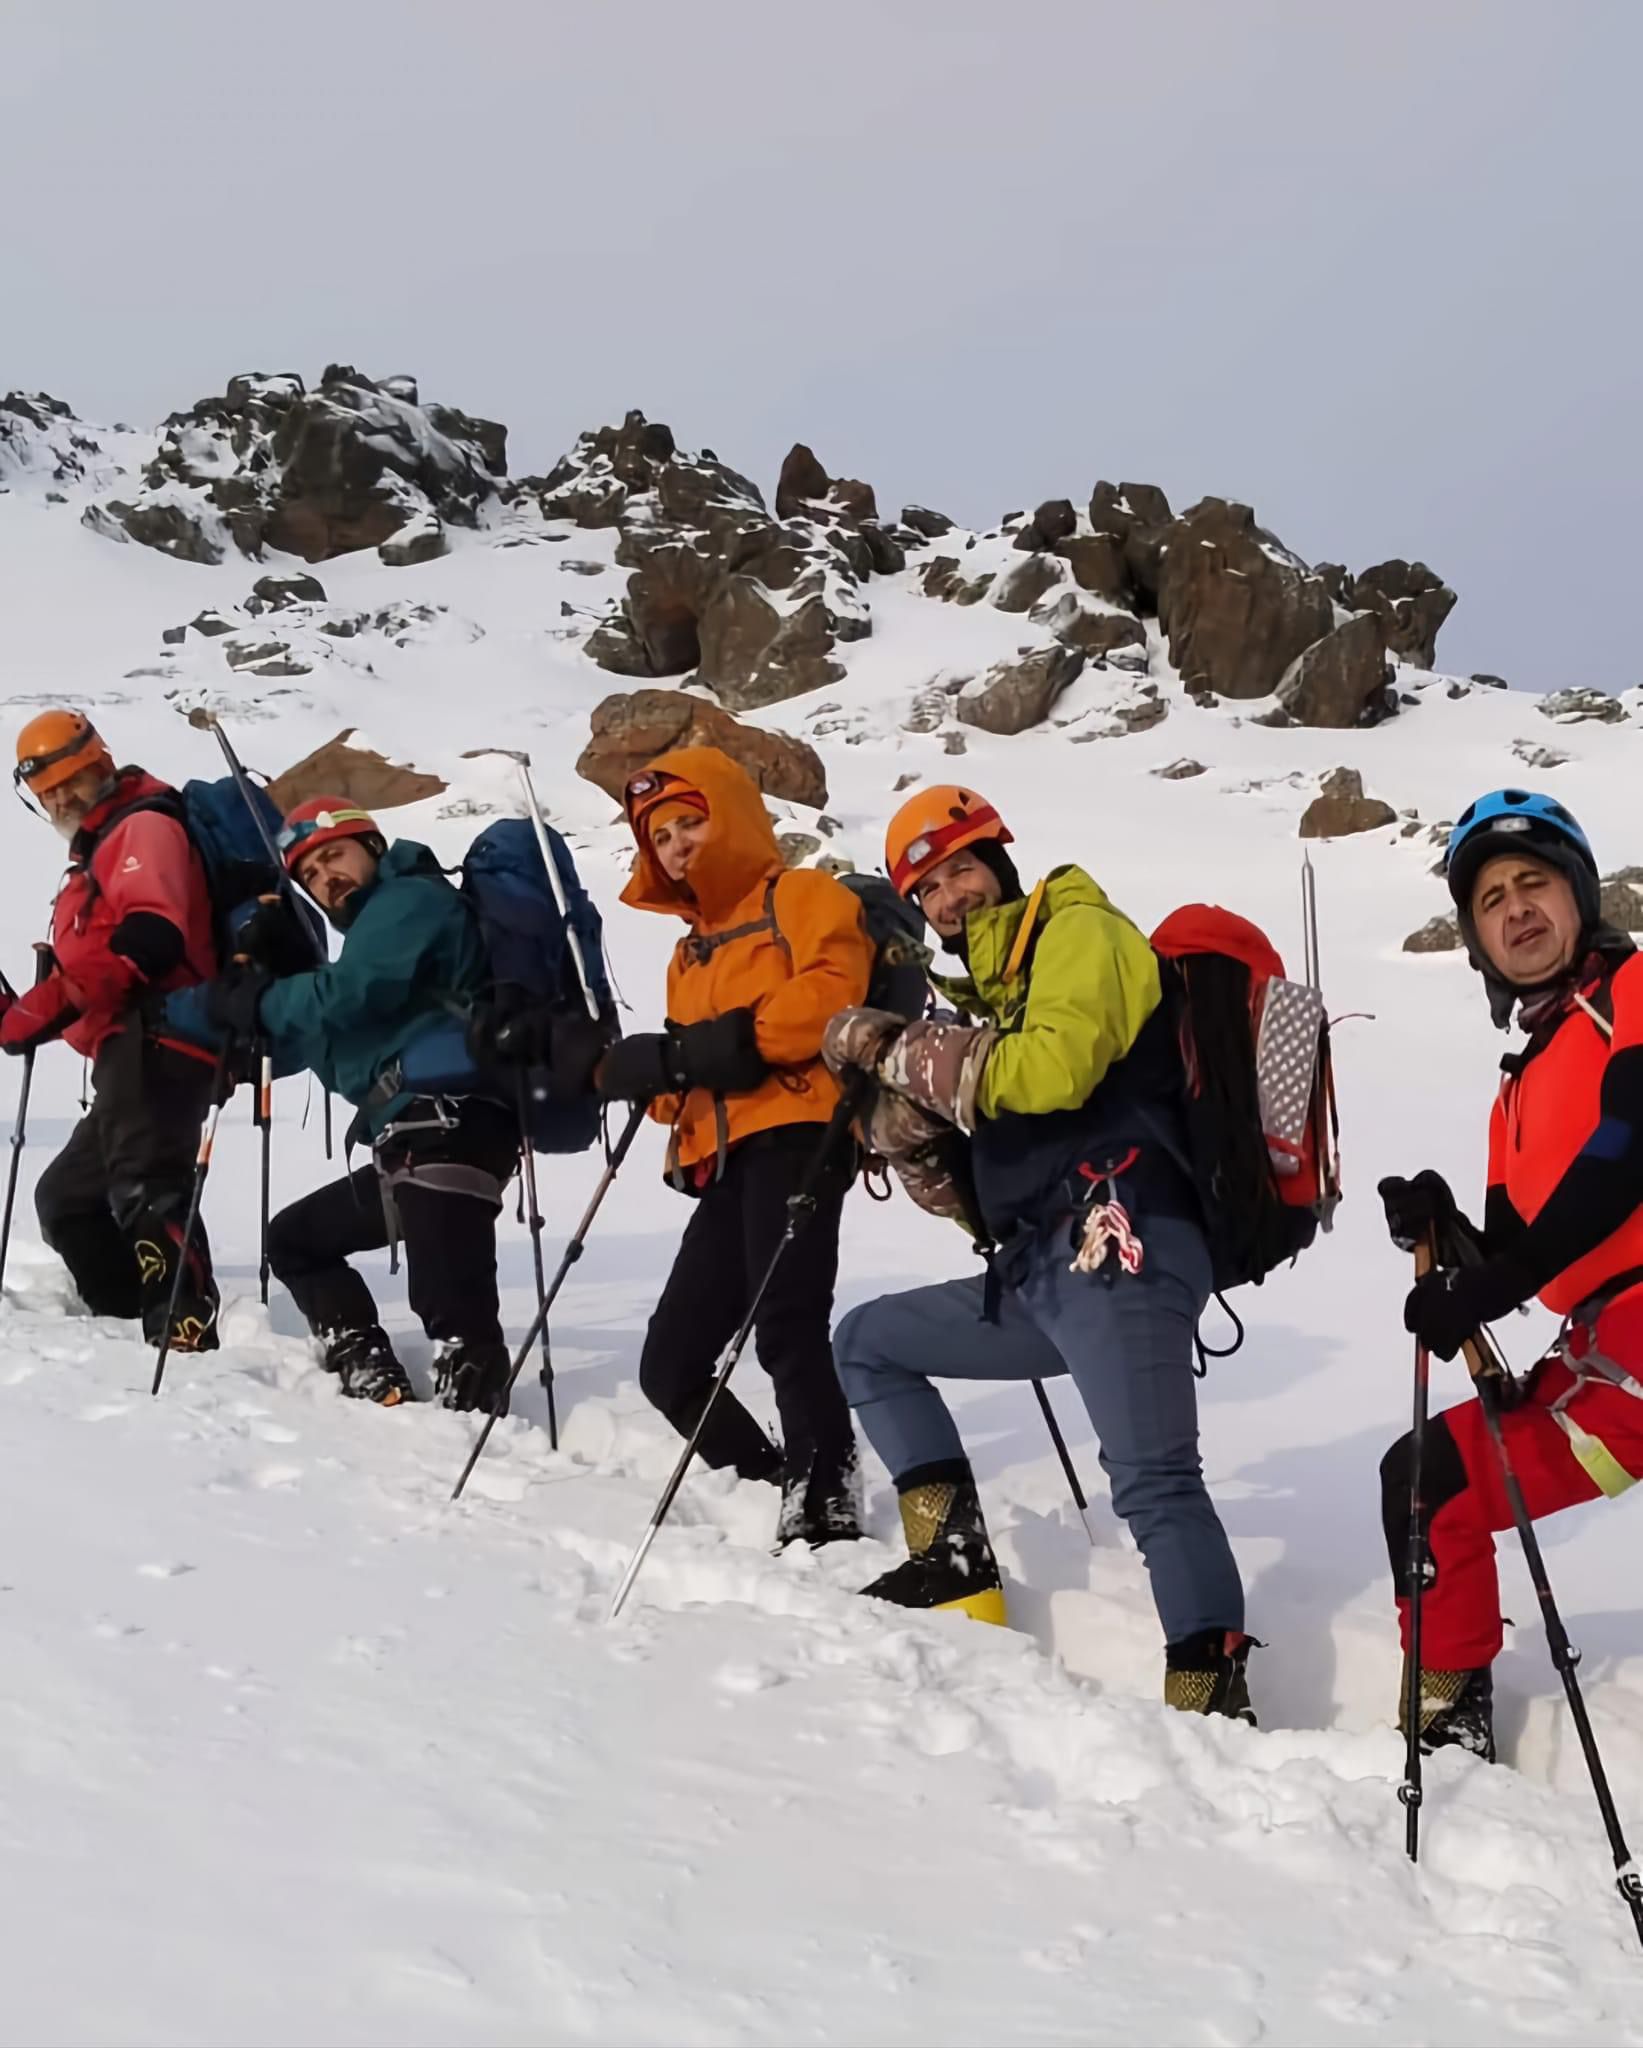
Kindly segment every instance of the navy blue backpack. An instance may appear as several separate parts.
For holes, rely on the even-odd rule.
[[[216,780],[190,780],[179,788],[181,822],[205,869],[211,903],[213,938],[219,961],[226,965],[237,949],[238,935],[262,898],[280,890],[280,875],[270,864],[267,849],[240,785],[232,775]],[[246,783],[271,841],[276,841],[283,822],[280,811],[265,789]],[[324,920],[318,911],[299,901],[298,908],[315,942],[317,964],[327,957]]]
[[[491,996],[504,989],[529,1005],[585,1012],[586,1005],[566,929],[551,889],[532,820],[506,817],[489,825],[474,840],[461,864],[460,891],[477,919],[490,960]],[[519,1109],[517,1094],[507,1077],[482,1069],[467,1048],[464,1025],[454,1019],[431,1029],[406,1048],[399,1065],[402,1085],[416,1094],[487,1094]],[[525,1121],[534,1151],[565,1155],[588,1150],[600,1133],[599,1102],[591,1091],[573,1100],[549,1097],[543,1073],[526,1072]],[[602,921],[579,876],[569,847],[552,827],[544,827],[600,1018],[612,1020],[614,1008],[604,963]]]

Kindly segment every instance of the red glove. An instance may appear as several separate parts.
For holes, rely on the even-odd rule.
[[[79,1015],[79,1009],[70,996],[61,973],[56,971],[27,993],[6,1000],[0,1014],[0,1050],[13,1054],[25,1054],[41,1044],[60,1035]]]

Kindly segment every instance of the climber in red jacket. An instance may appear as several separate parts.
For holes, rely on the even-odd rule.
[[[178,794],[139,768],[119,768],[87,717],[55,708],[30,719],[18,737],[15,778],[69,843],[69,863],[55,901],[46,970],[32,990],[0,999],[0,1050],[21,1055],[57,1037],[91,1061],[95,1102],[36,1184],[36,1210],[44,1238],[63,1259],[85,1304],[95,1314],[141,1319],[147,1339],[160,1343],[185,1221],[199,1131],[211,1091],[211,1056],[160,1033],[159,997],[216,972],[206,871],[189,838]],[[203,1226],[195,1226],[171,1336],[173,1350],[214,1348],[217,1299]]]

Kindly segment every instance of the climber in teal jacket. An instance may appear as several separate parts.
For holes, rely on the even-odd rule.
[[[490,971],[478,920],[427,848],[406,840],[389,846],[369,813],[341,798],[321,797],[295,807],[279,838],[288,873],[344,935],[339,957],[313,970],[280,972],[312,954],[296,951],[286,904],[266,903],[243,938],[246,958],[208,988],[203,1010],[212,1027],[243,1045],[260,1036],[270,1044],[279,1072],[306,1067],[360,1111],[350,1138],[369,1137],[372,1163],[287,1207],[269,1223],[268,1260],[308,1321],[345,1393],[390,1407],[411,1396],[412,1387],[379,1321],[375,1302],[348,1255],[403,1243],[411,1307],[436,1345],[433,1386],[447,1407],[505,1412],[509,1361],[499,1321],[494,1226],[521,1144],[516,1116],[498,1101],[424,1078],[415,1091],[400,1084],[401,1063],[417,1042],[465,1018],[486,989]]]

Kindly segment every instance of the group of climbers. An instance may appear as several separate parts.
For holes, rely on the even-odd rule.
[[[266,1042],[280,1071],[309,1070],[355,1106],[372,1162],[272,1219],[269,1256],[347,1392],[392,1406],[412,1390],[350,1255],[403,1242],[411,1305],[436,1345],[436,1391],[451,1407],[501,1409],[509,1364],[498,1316],[494,1225],[522,1138],[505,1091],[418,1094],[401,1082],[400,1055],[454,1010],[491,1062],[528,1061],[567,1094],[644,1104],[669,1133],[665,1173],[694,1206],[643,1341],[640,1387],[707,1464],[777,1488],[776,1543],[846,1541],[861,1532],[854,1416],[896,1485],[908,1557],[863,1590],[884,1602],[1002,1621],[1005,1596],[974,1473],[936,1380],[1072,1380],[1089,1414],[1116,1511],[1137,1541],[1162,1626],[1167,1702],[1251,1720],[1243,1589],[1199,1456],[1193,1334],[1217,1275],[1187,1123],[1190,1051],[1154,945],[1076,865],[1023,887],[1003,817],[974,790],[948,785],[915,793],[889,822],[885,868],[949,957],[919,1015],[869,1004],[877,955],[862,896],[823,871],[786,869],[758,789],[725,755],[703,747],[661,756],[628,782],[624,805],[636,852],[623,902],[685,923],[668,969],[664,1028],[618,1037],[551,1009],[499,1011],[472,911],[425,847],[386,840],[368,813],[334,797],[298,805],[279,840],[289,874],[343,937],[336,959],[318,964],[289,903],[272,899],[251,922],[237,960],[213,958],[206,880],[172,792],[138,769],[119,769],[84,717],[48,711],[19,740],[17,776],[71,844],[43,975],[0,1015],[0,1047],[21,1053],[59,1035],[93,1061],[94,1105],[37,1185],[39,1223],[93,1312],[136,1317],[158,1343],[182,1256],[172,1348],[214,1345],[217,1299],[203,1227],[182,1241],[196,1135],[210,1096],[216,1039]],[[1564,807],[1527,791],[1499,791],[1471,806],[1453,830],[1447,872],[1463,935],[1499,1023],[1525,1026],[1493,1110],[1484,1224],[1474,1227],[1434,1172],[1381,1183],[1393,1241],[1439,1254],[1406,1302],[1406,1327],[1446,1359],[1481,1325],[1537,1295],[1566,1322],[1504,1423],[1532,1515],[1620,1491],[1643,1473],[1643,989],[1631,942],[1603,924],[1592,848]],[[1493,1754],[1489,1670],[1502,1642],[1491,1535],[1510,1521],[1497,1458],[1474,1401],[1434,1422],[1419,1486],[1430,1556],[1420,1697],[1424,1739]],[[843,1206],[864,1155],[887,1163],[912,1199],[970,1234],[985,1270],[866,1301],[830,1329]],[[778,1444],[729,1390],[714,1391],[715,1360],[755,1302],[755,1345],[776,1397]],[[1386,1526],[1401,1587],[1415,1478],[1408,1438],[1382,1464]],[[808,1216],[776,1257],[801,1182]],[[839,1143],[841,1090],[861,1109]]]

